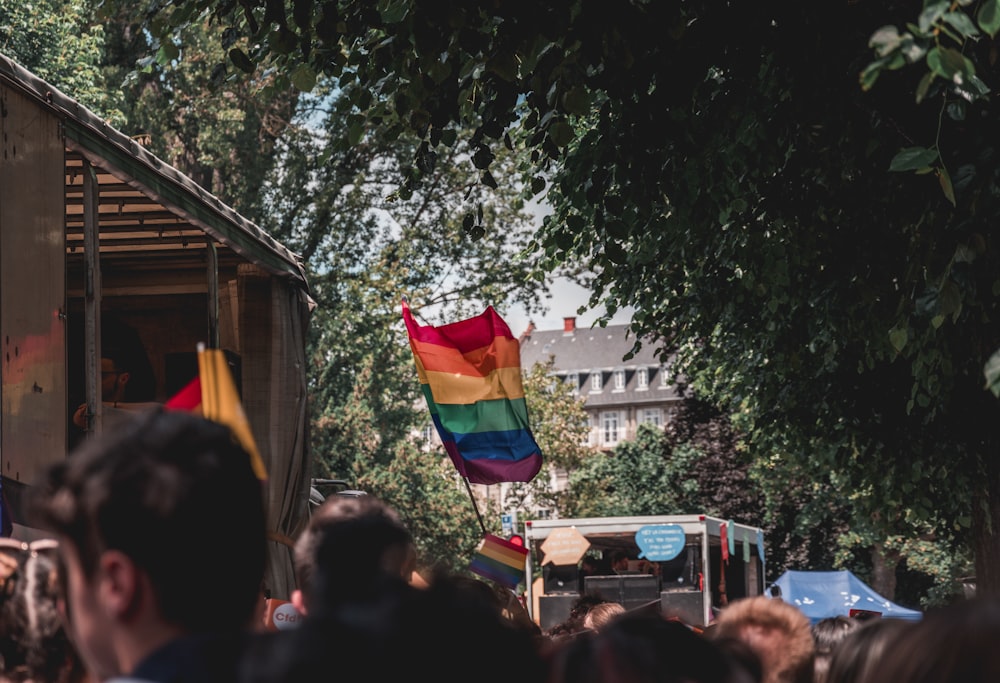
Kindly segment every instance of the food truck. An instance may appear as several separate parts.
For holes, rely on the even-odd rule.
[[[312,304],[303,266],[298,256],[200,186],[73,99],[0,54],[0,328],[4,352],[0,369],[0,490],[14,524],[14,535],[25,539],[38,532],[24,525],[23,501],[45,467],[67,457],[74,443],[105,430],[113,412],[163,402],[197,375],[197,345],[224,350],[267,473],[269,556],[266,580],[273,595],[286,598],[293,585],[290,541],[307,519],[311,465],[306,443],[305,336]],[[137,351],[128,387],[143,390],[143,396],[105,405],[102,394],[102,348],[123,343],[123,329]],[[87,418],[85,434],[73,422],[76,411]]]
[[[524,539],[529,552],[527,560],[527,604],[532,617],[544,631],[566,619],[575,601],[585,594],[594,594],[623,605],[628,610],[651,609],[696,627],[708,626],[715,612],[730,600],[763,594],[765,582],[764,539],[760,528],[702,514],[526,520]],[[628,567],[612,568],[612,557],[627,557]]]

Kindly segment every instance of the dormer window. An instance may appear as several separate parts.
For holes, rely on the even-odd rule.
[[[636,377],[636,386],[638,390],[647,390],[649,383],[649,375],[648,368],[642,367],[637,370]]]
[[[596,371],[591,374],[591,391],[596,392],[600,392],[602,388],[602,375],[600,371]]]
[[[663,364],[660,368],[660,387],[665,388],[669,386],[669,379],[668,366]]]
[[[614,387],[614,391],[624,391],[625,387],[625,369],[619,369],[614,371],[613,376]]]
[[[574,372],[567,375],[566,380],[567,384],[571,387],[574,392],[578,391],[580,386],[579,381],[579,374]]]

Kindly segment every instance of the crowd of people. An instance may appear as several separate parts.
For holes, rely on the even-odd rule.
[[[294,560],[297,587],[289,599],[302,617],[291,630],[262,630],[259,609],[265,562],[265,515],[263,491],[246,453],[226,427],[190,414],[154,410],[101,437],[88,440],[48,473],[47,486],[29,501],[32,523],[52,536],[32,543],[0,538],[0,682],[65,683],[304,683],[360,674],[370,683],[396,683],[404,677],[428,678],[438,683],[737,683],[927,683],[1000,681],[1000,602],[979,598],[928,612],[920,622],[836,617],[812,624],[798,608],[775,597],[757,596],[732,601],[709,626],[699,627],[658,612],[632,610],[591,595],[581,595],[566,621],[542,632],[510,589],[467,575],[433,570],[417,582],[417,544],[399,514],[376,496],[328,497],[295,541]]]

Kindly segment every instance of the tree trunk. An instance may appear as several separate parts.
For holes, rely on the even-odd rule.
[[[996,458],[984,457],[984,467],[986,474],[982,487],[976,490],[973,498],[972,513],[972,546],[975,554],[976,586],[976,597],[1000,596],[1000,537],[997,532],[1000,528],[1000,464]]]
[[[898,553],[886,553],[883,543],[875,542],[872,551],[873,566],[872,579],[872,588],[880,595],[890,600],[894,600],[896,587],[896,569],[900,561]]]

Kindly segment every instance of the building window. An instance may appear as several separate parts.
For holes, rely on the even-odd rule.
[[[618,411],[609,411],[601,413],[601,442],[603,446],[612,446],[618,443],[620,426],[619,415]]]
[[[425,424],[422,430],[422,439],[427,446],[433,446],[435,443],[435,439],[437,436],[436,429],[432,421]]]
[[[580,445],[587,447],[591,447],[595,445],[595,435],[598,426],[596,417],[588,414],[582,418],[581,423],[583,437]]]
[[[669,385],[669,379],[668,366],[663,364],[660,368],[660,388],[667,388]]]
[[[574,372],[567,375],[566,381],[575,393],[580,389],[579,379],[579,374]]]
[[[591,374],[591,391],[600,392],[602,388],[602,375],[600,371],[596,371]]]
[[[568,488],[569,482],[569,473],[565,470],[561,468],[555,468],[553,487],[555,491],[564,491]]]
[[[625,387],[625,370],[620,369],[614,371],[613,375],[614,387],[614,391],[624,391]]]
[[[662,425],[662,410],[659,408],[644,408],[641,414],[641,423],[646,424],[650,424],[658,427]]]
[[[637,370],[636,380],[637,390],[648,390],[649,378],[648,368],[642,367]]]

